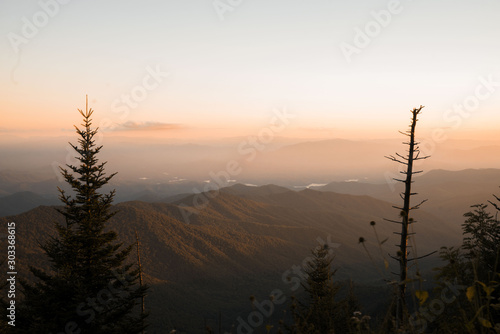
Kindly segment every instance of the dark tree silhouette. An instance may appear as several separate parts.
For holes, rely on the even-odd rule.
[[[494,273],[498,272],[498,260],[500,249],[500,224],[491,214],[486,211],[487,205],[481,204],[471,206],[474,210],[463,215],[468,219],[462,224],[464,238],[463,243],[463,247],[466,252],[466,256],[471,260],[477,260],[477,265],[478,279],[483,281],[489,281],[493,279]]]
[[[408,261],[416,259],[408,259],[408,251],[409,227],[414,221],[410,216],[410,211],[418,208],[427,200],[424,200],[417,205],[411,206],[411,196],[418,194],[412,191],[412,176],[423,171],[414,171],[414,162],[420,160],[426,159],[430,156],[420,156],[419,144],[415,138],[415,131],[418,119],[418,116],[423,108],[423,106],[411,110],[412,116],[409,130],[400,133],[410,138],[409,141],[403,143],[408,146],[408,151],[406,155],[402,155],[398,153],[394,156],[388,156],[387,158],[405,166],[405,170],[400,172],[407,177],[401,179],[395,178],[393,179],[404,184],[404,192],[400,195],[403,201],[403,207],[393,206],[400,211],[401,221],[391,220],[387,220],[401,225],[401,232],[397,232],[400,236],[400,242],[397,257],[392,257],[399,262],[399,289],[397,298],[396,317],[399,326],[407,317],[406,296],[405,298],[408,275]]]
[[[79,145],[70,144],[77,154],[78,166],[68,165],[69,170],[61,168],[63,177],[75,193],[74,199],[59,188],[60,198],[65,208],[57,210],[65,217],[65,223],[55,223],[57,234],[40,246],[51,261],[51,272],[44,272],[35,268],[30,268],[37,281],[33,284],[23,283],[25,299],[21,307],[20,316],[16,329],[23,333],[58,333],[62,332],[87,333],[140,333],[144,328],[145,315],[138,305],[145,293],[146,287],[138,286],[139,270],[126,262],[133,245],[126,247],[116,242],[117,234],[106,229],[106,224],[117,212],[112,212],[111,207],[115,191],[104,194],[99,192],[115,174],[107,176],[104,169],[106,162],[100,163],[97,157],[103,146],[96,147],[94,138],[98,129],[91,129],[93,109],[88,110],[88,103],[85,112],[78,110],[83,117],[82,130],[75,126]]]
[[[333,281],[333,276],[336,270],[332,270],[332,264],[333,258],[330,250],[327,245],[322,245],[315,248],[312,252],[312,259],[308,262],[307,266],[304,270],[307,278],[302,285],[307,295],[307,302],[294,301],[292,305],[294,324],[291,329],[291,333],[318,333],[323,334],[335,333],[335,328],[341,325],[336,323],[341,312],[341,302],[335,300],[335,296],[340,288],[338,284]]]
[[[144,286],[143,281],[143,272],[140,254],[140,243],[138,235],[137,230],[135,230],[136,243],[137,257],[138,272],[139,282],[139,286],[142,288]],[[146,313],[145,308],[145,295],[144,293],[141,297],[141,315],[143,318],[143,322],[144,320],[144,314]],[[141,334],[145,333],[143,329],[141,333]]]
[[[500,322],[499,300],[498,281],[499,275],[498,271],[500,244],[500,224],[487,210],[487,205],[483,204],[471,205],[472,210],[464,214],[466,221],[462,224],[463,238],[463,243],[461,247],[442,247],[440,254],[446,265],[437,269],[438,273],[436,277],[440,290],[449,289],[451,281],[455,286],[460,286],[465,293],[455,292],[454,302],[446,307],[446,311],[438,317],[434,325],[437,331],[445,333],[490,333],[484,325],[487,321],[494,325]]]

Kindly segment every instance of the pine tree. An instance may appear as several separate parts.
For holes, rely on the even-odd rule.
[[[137,306],[148,288],[137,286],[138,270],[126,262],[133,246],[123,247],[122,243],[116,242],[117,234],[113,231],[106,229],[106,224],[115,214],[111,208],[115,190],[105,194],[100,193],[101,188],[107,184],[116,173],[107,176],[104,169],[106,162],[99,163],[97,157],[103,146],[96,147],[95,138],[98,129],[92,129],[91,117],[94,111],[87,106],[86,111],[78,110],[83,117],[83,129],[76,128],[79,146],[70,144],[77,154],[78,166],[68,165],[69,170],[61,168],[62,176],[76,194],[72,197],[58,187],[64,208],[58,210],[65,218],[64,224],[55,223],[57,234],[40,246],[51,261],[51,272],[44,272],[35,268],[30,268],[37,280],[33,285],[24,283],[23,288],[25,295],[18,330],[24,333],[107,333],[140,333],[144,328],[144,315]]]
[[[464,238],[462,247],[467,251],[466,255],[469,259],[477,262],[477,270],[480,280],[487,281],[494,279],[494,275],[498,272],[498,259],[500,255],[500,224],[491,214],[486,211],[487,205],[483,204],[472,205],[473,210],[463,215],[468,219],[462,224]]]
[[[313,257],[308,263],[304,271],[306,275],[306,280],[302,285],[308,297],[307,302],[303,303],[299,302],[294,302],[292,307],[294,322],[292,329],[292,333],[315,333],[324,334],[335,333],[336,321],[340,312],[340,302],[335,301],[335,296],[340,288],[338,284],[334,283],[333,276],[336,270],[332,270],[332,260],[331,251],[327,245],[323,245],[315,248],[312,252]]]
[[[493,324],[500,323],[500,311],[498,281],[500,276],[498,268],[500,247],[500,223],[487,210],[488,205],[482,204],[471,205],[472,210],[464,214],[466,221],[462,224],[463,238],[463,244],[459,247],[443,247],[440,254],[442,259],[446,264],[438,269],[437,279],[440,291],[449,287],[450,283],[463,289],[466,293],[458,293],[453,303],[447,306],[445,312],[439,316],[434,325],[441,332],[466,333],[479,332],[477,333],[487,332],[479,320],[483,318]],[[464,323],[468,323],[469,329],[465,328]]]

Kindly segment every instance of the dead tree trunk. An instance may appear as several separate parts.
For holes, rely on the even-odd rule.
[[[140,255],[140,245],[137,230],[135,230],[136,241],[137,255],[137,260],[139,272],[139,282],[141,289],[143,286],[142,267]],[[142,294],[141,299],[141,317],[143,317],[145,313],[145,298],[144,294]],[[145,333],[143,329],[142,334],[144,334]]]
[[[395,223],[401,224],[401,232],[394,232],[400,235],[400,240],[398,256],[394,257],[399,263],[399,285],[397,298],[396,317],[398,327],[403,323],[407,312],[405,295],[408,277],[408,262],[415,259],[408,259],[408,247],[409,229],[409,225],[414,222],[410,215],[410,211],[418,208],[427,200],[424,200],[415,206],[411,207],[410,200],[412,196],[418,194],[411,191],[411,187],[413,182],[412,176],[423,171],[414,171],[414,162],[418,160],[426,159],[430,156],[420,156],[419,144],[415,139],[415,130],[419,115],[423,107],[411,109],[412,115],[410,129],[405,132],[399,132],[409,137],[409,141],[403,143],[409,146],[408,152],[406,156],[396,153],[396,156],[391,156],[385,157],[391,160],[406,166],[405,170],[400,172],[407,176],[403,179],[393,179],[397,181],[405,184],[404,192],[400,194],[403,201],[403,207],[393,206],[400,211],[401,221],[388,220]]]

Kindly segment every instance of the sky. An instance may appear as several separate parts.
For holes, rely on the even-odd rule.
[[[425,105],[419,125],[424,136],[445,132],[452,138],[499,139],[500,110],[500,1],[433,0],[348,1],[326,0],[207,0],[131,1],[5,0],[0,2],[0,101],[0,137],[7,138],[74,135],[73,125],[82,122],[76,109],[85,109],[85,94],[89,96],[89,106],[95,110],[94,123],[109,136],[199,139],[233,137],[270,130],[286,137],[327,139],[332,138],[364,139],[393,137],[408,125],[411,109]],[[284,120],[277,114],[290,116]]]

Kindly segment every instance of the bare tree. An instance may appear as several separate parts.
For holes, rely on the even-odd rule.
[[[143,288],[143,273],[141,260],[140,255],[140,243],[138,235],[137,230],[135,230],[136,241],[137,257],[138,268],[139,282],[140,287]],[[144,317],[145,315],[145,295],[144,293],[141,297],[141,316]],[[143,328],[142,333],[142,334],[146,333],[145,332]]]
[[[392,220],[386,219],[386,220],[394,223],[401,224],[401,232],[394,232],[400,236],[399,250],[396,257],[390,256],[399,262],[399,285],[397,298],[396,317],[398,328],[405,318],[407,311],[405,294],[408,277],[408,262],[419,259],[419,258],[408,259],[408,239],[411,234],[409,231],[409,225],[415,222],[410,216],[410,211],[417,209],[427,200],[423,200],[417,205],[411,206],[410,201],[412,196],[418,194],[412,191],[413,175],[423,172],[422,170],[414,171],[414,162],[420,160],[429,158],[429,156],[420,156],[419,142],[415,141],[415,131],[418,119],[418,116],[423,108],[423,106],[411,110],[412,116],[410,127],[406,132],[399,132],[409,138],[409,141],[402,143],[409,146],[406,156],[397,153],[385,157],[406,167],[400,173],[405,175],[403,179],[394,178],[395,181],[402,182],[405,186],[404,191],[400,195],[403,201],[403,207],[392,206],[400,211],[401,221]],[[430,254],[421,257],[429,256]]]

